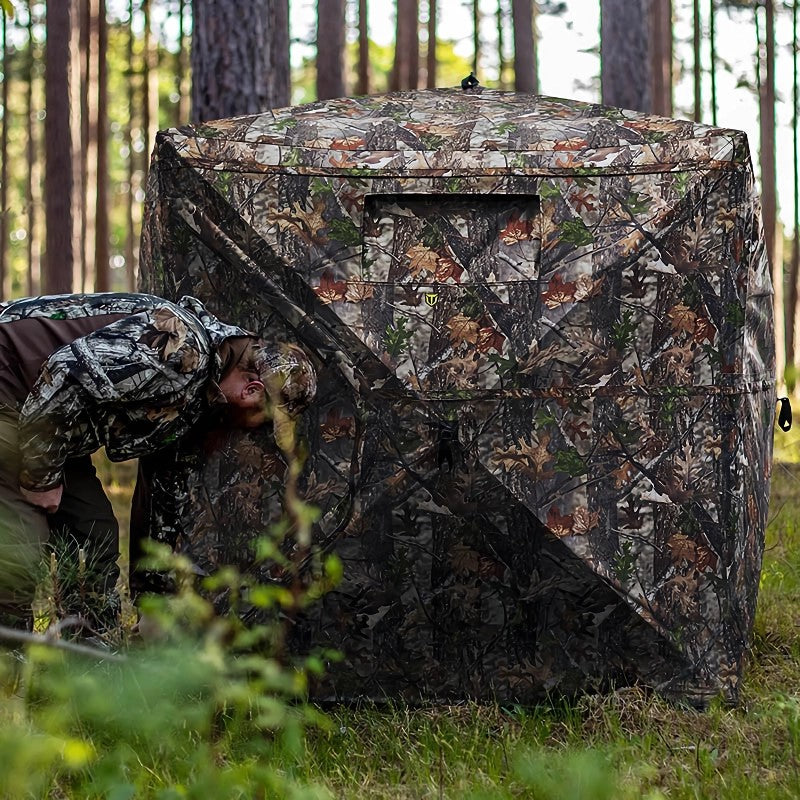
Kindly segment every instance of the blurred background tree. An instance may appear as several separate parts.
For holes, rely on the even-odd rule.
[[[0,282],[4,298],[46,291],[134,290],[145,179],[157,129],[336,96],[457,85],[472,70],[486,87],[545,93],[566,73],[572,78],[572,97],[747,129],[758,155],[765,225],[774,267],[780,370],[800,352],[798,317],[797,106],[797,0],[597,0],[463,0],[445,5],[434,0],[258,0],[248,4],[217,0],[0,0],[2,89],[0,96]],[[581,40],[574,33],[589,18],[596,21],[596,33]],[[795,369],[786,369],[787,385],[793,390]],[[553,40],[562,43],[553,58]]]

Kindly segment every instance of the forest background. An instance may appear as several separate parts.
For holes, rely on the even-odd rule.
[[[157,129],[331,97],[431,86],[456,86],[472,70],[484,86],[571,97],[743,129],[748,133],[760,186],[776,290],[779,372],[795,362],[798,348],[798,0],[195,0],[0,0],[0,295],[5,299],[43,292],[135,289],[137,282],[138,246],[149,157]],[[577,800],[799,797],[800,791],[800,436],[776,437],[770,520],[753,645],[738,710],[716,704],[703,715],[673,706],[636,688],[533,708],[466,705],[453,708],[336,708],[324,717],[295,700],[297,675],[275,669],[275,662],[231,658],[230,627],[208,621],[209,608],[193,593],[180,594],[166,622],[194,617],[199,635],[181,650],[152,648],[123,662],[88,660],[64,665],[43,648],[0,649],[0,795],[10,798],[336,797],[341,798],[573,798]],[[123,524],[133,475],[102,475]],[[789,389],[796,387],[793,368],[784,371]],[[56,645],[62,620],[49,628]]]
[[[142,204],[150,153],[158,129],[332,97],[425,87],[455,86],[472,70],[484,86],[571,97],[743,129],[748,133],[760,181],[767,239],[775,276],[778,370],[793,390],[795,354],[799,351],[798,137],[797,0],[318,0],[61,0],[54,2],[2,0],[0,86],[0,292],[5,299],[51,291],[132,290],[136,287]]]

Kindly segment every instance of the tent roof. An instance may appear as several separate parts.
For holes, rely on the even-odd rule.
[[[583,102],[518,93],[487,90],[436,89],[351,98],[340,98],[174,129],[160,135],[172,139],[187,158],[215,159],[214,166],[238,171],[282,167],[301,172],[311,166],[334,172],[361,170],[415,173],[459,168],[474,171],[503,171],[526,172],[531,167],[559,172],[621,166],[637,171],[684,168],[706,162],[740,162],[747,159],[747,138],[741,132]]]

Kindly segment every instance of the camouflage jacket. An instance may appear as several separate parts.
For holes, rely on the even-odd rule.
[[[104,446],[111,460],[124,460],[153,452],[184,436],[210,407],[222,367],[216,348],[227,337],[251,335],[249,331],[219,322],[197,299],[188,296],[175,303],[150,295],[106,293],[100,294],[47,296],[16,301],[0,312],[0,325],[35,316],[61,319],[122,313],[129,314],[56,350],[43,365],[37,381],[21,409],[19,423],[21,456],[20,485],[31,490],[46,490],[60,484],[65,459],[88,454]]]

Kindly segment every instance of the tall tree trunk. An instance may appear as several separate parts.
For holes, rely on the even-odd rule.
[[[479,71],[481,51],[481,38],[480,34],[481,16],[479,0],[472,0],[473,30],[473,54],[472,69],[473,73],[477,78],[479,75]]]
[[[534,10],[535,0],[512,0],[512,9],[514,48],[514,87],[516,91],[538,94],[538,72],[536,60],[536,38],[534,34]]]
[[[796,356],[800,349],[800,326],[797,321],[800,311],[798,307],[798,283],[800,279],[800,180],[799,167],[800,151],[798,113],[800,106],[800,86],[798,82],[798,11],[798,0],[793,0],[792,9],[792,50],[793,86],[792,92],[793,102],[792,130],[793,152],[792,158],[793,174],[793,239],[789,281],[789,293],[787,328],[790,332],[787,336],[787,364],[790,368],[787,372],[787,384],[791,383],[788,388],[794,393],[796,387],[797,371]]]
[[[602,99],[603,104],[648,112],[652,111],[652,84],[651,72],[652,66],[649,24],[649,0],[601,0],[601,77]]]
[[[27,233],[26,242],[26,295],[31,296],[37,292],[40,282],[40,247],[37,226],[36,205],[39,201],[39,172],[38,133],[34,123],[34,82],[35,44],[33,32],[33,9],[29,5],[27,26],[28,44],[28,57],[26,65],[26,146],[27,162],[25,196],[26,200]]]
[[[408,34],[409,40],[410,63],[409,65],[410,77],[409,89],[417,89],[419,85],[420,62],[419,57],[420,53],[419,30],[419,0],[413,0],[412,4],[410,24]]]
[[[390,77],[389,87],[391,91],[406,90],[417,88],[419,59],[418,14],[418,0],[396,0],[396,23],[395,54],[393,67]]]
[[[137,275],[137,247],[134,218],[134,203],[136,162],[133,139],[133,127],[138,115],[138,104],[136,98],[136,83],[131,79],[127,83],[128,118],[125,129],[125,140],[127,151],[127,190],[125,194],[126,241],[125,253],[127,285],[129,291],[135,291]],[[127,62],[133,72],[135,35],[133,22],[135,10],[134,0],[129,0],[128,11]],[[181,41],[180,47],[185,48],[182,30],[179,37]],[[177,105],[179,109],[184,101],[184,94]],[[180,0],[182,11],[184,0]],[[179,52],[179,65],[182,58]]]
[[[8,127],[9,110],[8,105],[9,63],[7,33],[7,16],[4,8],[0,12],[0,35],[2,39],[2,70],[3,74],[2,89],[2,106],[3,114],[0,129],[0,295],[0,299],[9,297],[10,293],[8,262],[7,256],[9,236],[8,213]]]
[[[267,29],[270,39],[270,67],[268,75],[267,94],[274,108],[288,106],[290,102],[291,87],[290,52],[290,31],[289,8],[288,0],[273,0],[269,6],[269,16],[267,20]]]
[[[159,106],[158,91],[158,56],[157,45],[153,44],[152,25],[152,0],[142,0],[143,22],[142,89],[143,132],[144,136],[143,163],[142,173],[146,176],[149,166],[150,156],[158,126],[158,110]],[[205,1],[200,3],[205,6]]]
[[[324,100],[345,95],[344,70],[345,30],[345,0],[317,0],[317,30],[316,47],[317,51],[316,70],[316,81],[317,99]]]
[[[72,140],[75,146],[72,168],[73,177],[72,196],[73,222],[72,226],[73,258],[73,288],[83,289],[85,254],[84,232],[85,228],[85,172],[87,155],[84,146],[83,128],[86,123],[85,110],[86,67],[88,32],[83,29],[87,24],[84,4],[84,0],[70,0],[72,8],[72,18],[70,52],[70,123]]]
[[[776,230],[777,226],[775,140],[775,82],[774,67],[775,49],[774,26],[774,0],[764,0],[765,12],[765,43],[761,46],[758,23],[756,29],[758,48],[757,58],[759,94],[761,194],[763,222],[767,249],[773,275],[776,354],[776,370],[779,382],[783,378],[786,363],[784,342],[785,326],[783,280],[783,267],[776,253]]]
[[[653,113],[665,116],[672,116],[673,111],[672,94],[672,77],[673,57],[672,34],[672,0],[651,0],[650,10],[651,15],[652,65],[652,96],[653,100],[652,109]]]
[[[713,125],[717,125],[717,96],[716,73],[717,68],[716,45],[716,13],[715,0],[709,0],[709,33],[710,55],[711,102],[711,116]]]
[[[698,122],[702,120],[702,76],[701,53],[701,19],[700,0],[693,0],[693,78],[694,100],[694,120]]]
[[[80,172],[79,185],[74,189],[73,196],[77,198],[73,206],[73,214],[79,218],[79,230],[77,236],[79,243],[76,247],[76,265],[73,286],[82,291],[87,282],[87,265],[93,257],[93,239],[92,247],[88,248],[89,239],[87,231],[93,231],[93,210],[89,208],[89,157],[91,137],[89,89],[90,71],[90,32],[91,17],[89,0],[78,0],[75,5],[76,13],[72,26],[79,26],[80,75],[78,82],[80,117],[80,151],[75,159],[79,166]]]
[[[50,293],[70,292],[72,287],[72,215],[71,202],[72,180],[72,150],[69,109],[69,78],[70,4],[66,2],[50,2],[46,8],[46,39],[45,88],[47,115],[45,121],[45,196],[46,246],[43,290]]]
[[[179,126],[187,123],[189,118],[189,107],[190,93],[188,85],[188,71],[187,67],[188,55],[188,45],[186,29],[187,0],[178,0],[178,51],[176,57],[176,67],[175,86],[178,98],[175,108],[175,125]],[[133,39],[133,32],[131,28],[131,39]]]
[[[356,95],[364,95],[369,93],[370,89],[370,66],[369,51],[368,18],[367,0],[358,0],[358,54],[357,77],[355,92]]]
[[[437,40],[437,0],[428,0],[428,17],[427,28],[428,34],[426,58],[426,87],[430,89],[437,87],[437,68],[438,66],[436,48]]]
[[[193,0],[193,30],[191,56],[192,78],[192,121],[201,121],[254,113],[285,104],[289,95],[288,74],[288,57],[278,63],[278,54],[288,54],[288,18],[286,0],[252,0],[246,4],[231,0]]]
[[[99,91],[98,84],[99,48],[99,0],[88,0],[85,7],[88,30],[88,38],[86,82],[88,134],[86,148],[86,191],[84,199],[85,209],[85,258],[80,291],[94,291],[96,279],[96,242],[98,187],[98,108]]]
[[[505,72],[506,68],[505,49],[505,25],[506,11],[502,0],[498,0],[496,14],[497,38],[498,66],[498,88],[502,90],[506,88],[505,83]]]
[[[105,292],[111,290],[110,269],[108,186],[108,124],[107,89],[108,78],[107,63],[107,44],[108,32],[106,14],[106,0],[98,0],[97,19],[98,43],[97,153],[96,230],[95,252],[96,256],[96,272],[95,291]]]

